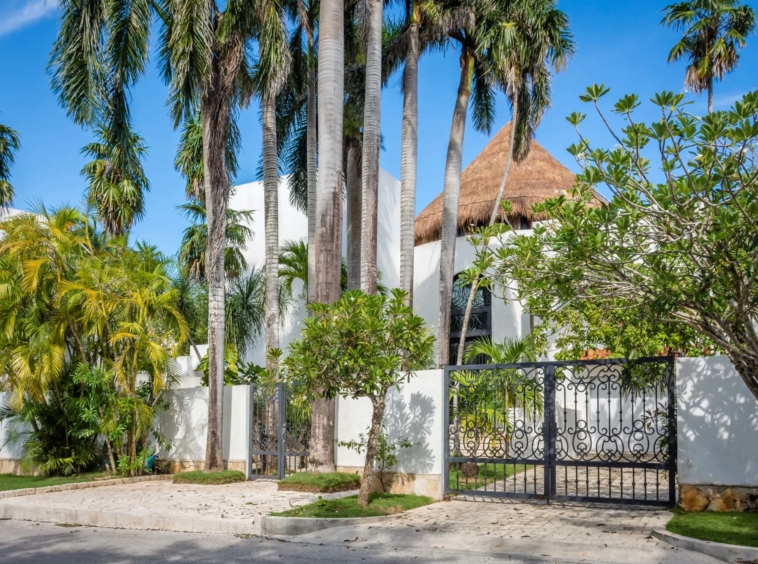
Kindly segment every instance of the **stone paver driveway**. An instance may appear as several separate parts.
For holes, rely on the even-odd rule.
[[[314,501],[318,497],[312,494],[278,491],[276,482],[259,480],[224,485],[206,486],[175,484],[169,481],[153,481],[9,498],[0,500],[0,517],[47,522],[70,523],[104,527],[240,534],[259,534],[261,515],[284,510]]]

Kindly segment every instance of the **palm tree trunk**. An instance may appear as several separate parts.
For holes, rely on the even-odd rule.
[[[709,114],[713,112],[713,81],[712,77],[709,77],[707,86],[708,106],[708,112]]]
[[[383,0],[367,0],[368,12],[368,33],[366,47],[366,68],[363,137],[362,176],[362,195],[361,262],[361,289],[368,294],[375,294],[377,290],[377,230],[380,133],[381,99],[382,26],[383,22]]]
[[[342,153],[344,77],[344,2],[340,0],[321,0],[319,11],[318,106],[319,169],[316,208],[316,231],[315,242],[316,252],[315,301],[322,303],[332,303],[339,299],[341,272],[342,214]],[[318,470],[332,470],[334,466],[334,402],[319,398],[313,404],[310,451],[311,465]]]
[[[271,94],[264,94],[261,102],[263,134],[263,157],[265,236],[265,274],[266,278],[265,293],[265,333],[266,367],[270,370],[276,368],[270,364],[275,361],[269,357],[270,351],[279,347],[278,290],[279,249],[278,216],[278,175],[275,96]]]
[[[443,212],[441,232],[440,269],[439,291],[440,299],[438,330],[438,366],[442,368],[449,363],[449,345],[450,311],[454,273],[455,251],[457,232],[458,208],[462,167],[462,148],[464,136],[467,110],[470,94],[470,87],[473,68],[473,54],[464,47],[460,58],[461,74],[451,128],[446,163],[443,196]]]
[[[360,150],[356,144],[351,143],[347,151],[346,168],[347,217],[346,221],[347,237],[347,258],[348,290],[360,289],[361,285],[362,207],[361,166],[361,155]]]
[[[494,205],[489,224],[491,227],[495,222],[498,215],[505,188],[513,160],[516,125],[518,118],[518,100],[514,100],[508,151],[504,173]],[[472,283],[463,321],[460,338],[456,364],[461,365],[463,361],[463,357],[467,333],[468,324],[473,306],[474,298],[478,289],[479,276]],[[508,217],[504,214],[505,221],[508,222]]]
[[[317,167],[317,138],[316,115],[316,95],[315,70],[312,65],[315,56],[312,42],[309,46],[309,60],[308,83],[306,110],[307,120],[306,124],[307,130],[307,203],[308,225],[308,279],[311,283],[307,287],[307,303],[315,302],[316,256],[316,247],[315,243],[316,231]]]
[[[223,105],[211,95],[205,95],[202,102],[201,115],[203,131],[204,184],[207,214],[208,233],[206,247],[205,273],[208,286],[208,339],[209,373],[208,426],[205,462],[205,471],[215,471],[223,469],[223,456],[222,452],[225,322],[225,286],[224,263],[226,220],[226,209],[229,189],[225,161],[225,139],[228,121],[228,106],[224,117]]]
[[[404,74],[404,90],[401,150],[401,190],[400,201],[401,211],[400,276],[400,288],[408,293],[408,304],[413,305],[415,229],[415,213],[418,137],[418,75],[419,41],[418,6],[414,4],[409,32],[409,42]]]
[[[373,468],[377,447],[377,439],[380,431],[385,408],[385,398],[376,398],[372,397],[372,419],[366,445],[366,451],[365,460],[358,499],[360,505],[365,508],[368,506],[373,478]]]

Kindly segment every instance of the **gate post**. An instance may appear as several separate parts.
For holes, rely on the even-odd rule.
[[[442,463],[442,497],[449,492],[450,467],[449,469],[450,445],[450,373],[449,366],[445,366],[443,380],[443,426]]]
[[[278,398],[278,413],[279,417],[278,424],[278,454],[277,458],[278,464],[278,479],[282,480],[285,476],[285,453],[286,449],[285,442],[286,414],[286,400],[284,383],[277,384]]]
[[[555,444],[555,435],[554,431],[555,419],[555,365],[549,364],[543,368],[544,398],[544,407],[543,440],[545,445],[544,452],[544,494],[548,503],[556,491]]]
[[[669,495],[669,503],[672,507],[676,505],[676,480],[678,451],[677,438],[677,413],[676,374],[675,357],[671,356],[668,360],[668,376],[667,380],[668,390],[667,422],[668,444],[668,467]]]
[[[254,384],[248,384],[248,398],[246,418],[247,426],[246,462],[245,465],[245,480],[251,480],[252,476],[252,452],[253,448],[252,444],[253,436],[253,418]]]

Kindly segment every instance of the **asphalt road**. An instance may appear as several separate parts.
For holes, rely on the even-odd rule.
[[[256,537],[242,538],[235,536],[93,528],[7,520],[0,520],[0,562],[16,564],[43,564],[138,563],[179,562],[183,564],[215,562],[232,563],[255,563],[306,562],[310,564],[361,563],[371,564],[404,562],[453,564],[494,563],[531,564],[557,561],[514,557],[497,557],[465,552],[384,547],[378,548],[353,548],[347,543],[341,546],[327,545],[322,546],[280,541]]]

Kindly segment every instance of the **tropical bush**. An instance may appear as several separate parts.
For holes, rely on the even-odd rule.
[[[21,214],[0,223],[0,363],[0,390],[7,396],[2,418],[11,422],[10,440],[21,442],[25,462],[54,474],[66,474],[93,468],[104,462],[109,468],[133,475],[142,472],[155,413],[166,407],[164,395],[180,374],[172,358],[187,337],[187,325],[177,306],[178,294],[167,274],[169,261],[154,248],[140,243],[132,248],[124,238],[107,236],[89,213],[69,207],[49,211],[42,207],[29,214]]]

